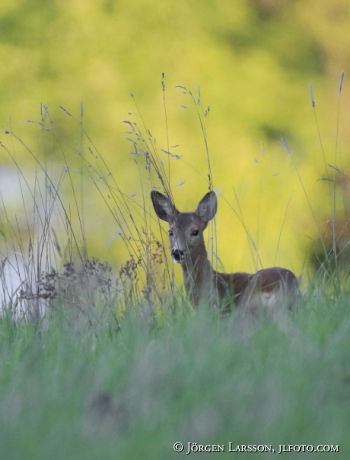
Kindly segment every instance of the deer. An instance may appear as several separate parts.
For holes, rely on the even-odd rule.
[[[293,272],[285,268],[275,267],[262,269],[253,274],[244,272],[228,273],[220,273],[213,269],[207,255],[203,233],[209,223],[215,216],[217,212],[217,198],[214,191],[209,191],[200,201],[194,212],[179,212],[171,200],[159,192],[152,190],[151,198],[155,212],[159,219],[166,221],[169,225],[169,238],[172,258],[174,262],[180,264],[182,268],[185,290],[192,304],[196,307],[202,303],[206,302],[220,309],[225,313],[231,311],[233,306],[237,308],[244,308],[253,313],[261,306],[271,308],[281,305],[286,308],[291,309],[300,296],[298,279]]]

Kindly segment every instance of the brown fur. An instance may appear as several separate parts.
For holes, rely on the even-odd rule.
[[[230,309],[233,303],[254,310],[261,304],[269,307],[275,304],[277,299],[286,306],[290,308],[299,295],[298,280],[292,272],[284,268],[276,267],[260,270],[254,274],[240,272],[228,274],[216,272],[210,265],[204,243],[203,232],[207,225],[208,221],[214,217],[217,209],[216,195],[210,191],[200,202],[195,213],[182,213],[178,211],[169,199],[157,192],[152,192],[151,197],[158,217],[168,222],[170,227],[169,234],[173,257],[175,261],[181,263],[186,291],[194,305],[197,306],[203,300],[226,311]]]

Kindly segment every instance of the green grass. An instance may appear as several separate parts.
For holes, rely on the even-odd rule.
[[[234,458],[236,454],[227,452],[228,444],[272,444],[277,451],[279,444],[338,445],[341,452],[327,455],[340,459],[349,458],[350,394],[350,365],[349,354],[350,318],[348,312],[348,298],[344,297],[335,302],[322,295],[310,299],[288,316],[293,328],[287,333],[284,328],[263,318],[249,321],[234,314],[222,318],[205,309],[192,313],[164,315],[162,327],[148,321],[142,306],[125,316],[118,329],[112,327],[113,320],[90,323],[72,310],[65,314],[56,310],[38,325],[26,322],[13,323],[7,316],[0,322],[0,459],[149,459],[184,458],[186,453],[174,453],[172,447],[176,441],[187,443],[226,445],[226,453],[211,453],[211,458]],[[113,401],[104,408],[91,406],[98,396],[107,392]],[[283,453],[284,458],[299,458],[300,453]],[[277,454],[263,453],[263,458],[274,458]]]
[[[350,454],[350,329],[348,273],[327,270],[327,263],[322,263],[308,282],[308,288],[298,308],[277,318],[249,317],[236,311],[224,317],[205,305],[195,311],[178,288],[172,265],[166,257],[166,235],[153,229],[159,225],[150,212],[149,191],[157,186],[171,196],[170,161],[180,159],[167,148],[169,164],[162,163],[157,145],[140,116],[142,127],[127,121],[128,134],[146,179],[139,173],[143,198],[136,202],[122,192],[116,179],[78,120],[81,137],[78,155],[83,167],[74,173],[62,148],[65,167],[59,175],[46,156],[42,160],[12,132],[7,132],[28,154],[35,166],[34,180],[29,180],[10,149],[3,146],[14,163],[20,182],[23,210],[14,220],[2,199],[0,230],[2,238],[0,280],[3,294],[0,321],[0,460],[111,459],[150,459],[187,458],[187,443],[225,446],[225,452],[211,453],[209,458],[235,458],[239,453],[229,451],[229,445],[272,445],[277,453],[261,453],[265,459],[278,458],[279,445],[320,445],[339,446],[339,452],[318,455],[347,460]],[[90,257],[87,242],[90,237],[84,218],[84,199],[88,184],[93,185],[130,257],[118,271]],[[201,116],[199,104],[189,92],[198,112],[208,163],[208,189],[213,187],[205,123],[208,109]],[[5,270],[11,264],[21,283],[15,289],[8,285]],[[55,139],[46,107],[40,126]],[[208,229],[213,236],[210,249],[215,263],[216,225]],[[303,452],[281,453],[285,459],[299,459]],[[184,452],[176,453],[173,449],[174,442],[183,442]],[[323,247],[325,262],[329,257],[329,250]],[[73,198],[67,205],[68,188]],[[245,226],[252,247],[254,242]]]

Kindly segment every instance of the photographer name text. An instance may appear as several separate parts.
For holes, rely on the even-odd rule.
[[[322,453],[339,452],[339,445],[308,445],[304,444],[298,445],[278,445],[277,449],[272,445],[255,444],[247,445],[238,445],[228,441],[228,445],[222,444],[199,444],[195,442],[189,442],[185,443],[177,442],[173,446],[173,451],[180,453],[185,453],[189,455],[193,453],[205,452],[209,453],[214,452],[220,453],[221,452],[242,453],[267,452],[282,454],[288,452],[317,452]]]

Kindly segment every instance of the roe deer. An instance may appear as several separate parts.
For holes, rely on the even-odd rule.
[[[168,223],[170,228],[168,233],[170,241],[172,257],[175,262],[181,264],[186,292],[196,307],[203,300],[218,306],[224,311],[229,311],[233,299],[236,306],[243,306],[254,312],[259,305],[273,308],[279,301],[286,307],[290,308],[300,295],[297,277],[289,270],[284,268],[276,267],[259,270],[254,274],[240,272],[227,274],[217,272],[212,268],[208,259],[204,241],[203,232],[210,220],[214,218],[217,211],[217,200],[215,192],[208,192],[199,203],[195,212],[179,212],[169,198],[156,191],[151,191],[151,197],[155,211],[158,217]]]

